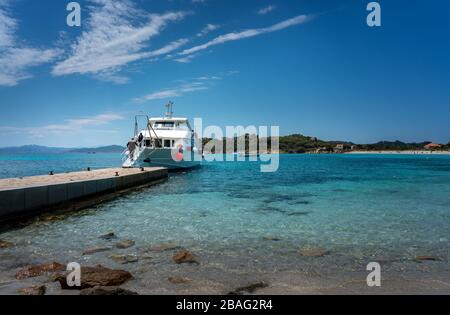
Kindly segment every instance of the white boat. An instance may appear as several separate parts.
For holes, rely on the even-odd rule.
[[[167,111],[164,117],[158,118],[150,118],[145,115],[139,115],[135,117],[135,129],[134,136],[127,145],[127,149],[124,153],[124,157],[123,168],[159,166],[166,167],[172,170],[193,168],[201,165],[202,159],[202,154],[199,148],[199,143],[197,137],[190,124],[187,118],[175,118],[172,111],[173,103],[170,102],[166,105]],[[146,122],[146,128],[139,131],[138,119],[145,116]]]

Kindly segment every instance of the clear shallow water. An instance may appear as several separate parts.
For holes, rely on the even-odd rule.
[[[48,174],[51,170],[57,173],[85,170],[89,167],[93,169],[112,167],[116,167],[121,165],[121,155],[116,153],[106,154],[93,154],[72,153],[68,154],[55,154],[37,155],[33,154],[17,155],[0,154],[0,178],[9,178],[25,176],[43,175]]]
[[[50,261],[77,261],[90,264],[101,263],[117,267],[108,257],[111,253],[101,253],[90,256],[80,256],[83,250],[108,244],[97,236],[112,230],[122,239],[134,239],[137,245],[126,252],[142,256],[144,247],[170,242],[189,249],[200,257],[202,265],[194,271],[205,276],[211,273],[218,277],[229,277],[255,273],[274,273],[286,271],[297,271],[312,275],[319,275],[325,279],[363,272],[368,262],[381,261],[384,269],[395,274],[409,273],[419,277],[449,275],[450,203],[450,156],[354,155],[282,155],[277,173],[260,173],[258,162],[218,162],[205,164],[202,168],[185,173],[172,174],[166,183],[134,192],[59,221],[33,224],[21,229],[0,233],[0,239],[17,243],[16,247],[0,252],[1,268],[7,270],[24,264]],[[120,164],[120,155],[76,155],[0,157],[1,177],[46,174],[50,169],[56,171],[71,171],[91,167],[112,167]],[[172,265],[168,255],[152,254],[152,274],[171,272]],[[329,255],[320,258],[302,257],[297,251],[310,248],[321,248],[329,251]],[[429,255],[440,258],[438,262],[417,263],[413,259],[418,255]],[[138,264],[126,265],[133,270],[140,270],[149,264],[141,259]],[[264,240],[266,236],[278,237],[279,241]]]

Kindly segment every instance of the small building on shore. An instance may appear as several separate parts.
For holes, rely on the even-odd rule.
[[[335,154],[336,153],[340,153],[344,152],[345,146],[344,144],[337,144],[334,149]]]
[[[437,150],[442,148],[442,146],[443,145],[434,143],[430,143],[426,145],[425,144],[424,149],[429,150]]]

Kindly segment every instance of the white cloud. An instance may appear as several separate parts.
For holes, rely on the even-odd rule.
[[[55,59],[62,51],[58,49],[42,49],[30,47],[18,42],[15,34],[17,29],[18,22],[9,15],[8,4],[6,1],[0,1],[0,86],[15,86],[21,81],[31,77],[27,70],[32,67],[38,66],[49,62]]]
[[[199,54],[192,54],[184,57],[176,58],[173,60],[180,63],[188,63],[192,62],[192,60]]]
[[[206,35],[213,31],[214,31],[220,28],[220,25],[212,24],[207,24],[197,35],[197,37],[201,37]]]
[[[17,21],[9,16],[6,11],[5,5],[0,2],[0,49],[5,47],[9,47],[13,45],[14,43],[14,30],[16,29],[17,25]]]
[[[271,12],[276,9],[276,6],[272,5],[269,5],[269,6],[262,8],[258,11],[258,14],[261,15],[265,15]]]
[[[180,20],[186,16],[187,12],[170,12],[162,14],[149,14],[136,9],[130,0],[119,1],[109,0],[90,0],[96,5],[91,8],[90,15],[86,22],[87,30],[83,32],[71,47],[70,55],[64,60],[55,65],[52,72],[55,76],[74,74],[91,74],[102,79],[111,78],[115,81],[124,81],[123,77],[115,74],[129,63],[167,53],[187,43],[187,39],[181,39],[155,51],[144,51],[148,48],[150,39],[158,35],[166,27],[168,23]]]
[[[3,134],[14,134],[34,137],[35,138],[48,137],[46,136],[57,135],[72,134],[88,132],[94,127],[106,125],[112,122],[124,119],[122,115],[114,113],[107,113],[91,117],[83,118],[67,119],[64,124],[53,124],[35,127],[24,127],[20,128],[18,127],[0,126],[0,132]],[[102,132],[108,131],[106,129]]]
[[[186,49],[179,53],[179,55],[184,56],[190,55],[209,48],[209,47],[225,43],[230,41],[234,41],[252,37],[281,30],[295,25],[302,24],[306,22],[310,19],[310,16],[304,15],[300,15],[295,17],[265,28],[250,29],[243,31],[230,33],[219,36],[212,40],[204,44],[200,45],[187,49]]]
[[[232,70],[223,72],[217,75],[207,75],[199,77],[192,79],[192,82],[188,82],[184,80],[176,80],[179,84],[179,86],[171,88],[168,88],[153,92],[149,94],[142,97],[136,98],[132,100],[135,103],[143,103],[148,101],[157,100],[167,100],[171,98],[179,97],[187,93],[199,91],[207,90],[216,82],[224,78],[232,76],[239,73],[239,71]]]
[[[184,94],[192,92],[206,90],[210,88],[206,83],[202,82],[194,82],[192,83],[184,83],[177,87],[173,88],[169,88],[154,92],[151,93],[142,97],[133,99],[133,102],[138,103],[143,103],[148,101],[166,99],[178,97]]]

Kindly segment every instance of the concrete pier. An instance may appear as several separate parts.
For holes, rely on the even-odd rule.
[[[114,168],[40,176],[6,179],[0,179],[0,222],[8,221],[28,217],[45,212],[67,208],[74,210],[92,205],[100,202],[107,197],[111,198],[131,188],[153,184],[168,178],[168,172],[166,168],[154,167],[145,169],[129,168]]]

